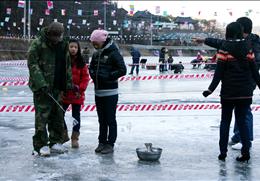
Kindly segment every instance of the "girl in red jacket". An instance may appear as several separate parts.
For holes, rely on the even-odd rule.
[[[73,129],[71,137],[71,142],[72,148],[77,148],[79,147],[78,138],[79,140],[80,130],[80,111],[81,107],[84,103],[85,97],[85,93],[84,93],[86,89],[90,79],[89,76],[88,67],[84,62],[81,53],[81,51],[79,43],[77,40],[70,40],[69,43],[69,49],[72,65],[71,64],[72,70],[72,78],[74,86],[73,87],[75,88],[64,93],[63,100],[63,107],[66,111],[70,104],[72,105],[72,117],[74,118],[73,125]],[[69,140],[67,127],[65,120],[64,121],[64,129],[65,127],[64,136],[64,142],[68,141]]]

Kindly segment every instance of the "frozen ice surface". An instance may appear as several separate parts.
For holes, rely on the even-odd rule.
[[[0,180],[26,180],[30,181],[39,180],[62,180],[115,181],[131,181],[135,180],[154,181],[162,180],[166,181],[175,180],[258,180],[260,176],[260,125],[259,121],[260,117],[259,111],[254,112],[254,139],[251,154],[252,158],[248,164],[235,162],[235,158],[239,155],[239,151],[229,148],[228,156],[225,163],[218,161],[217,157],[219,153],[218,142],[219,134],[220,110],[180,110],[176,111],[117,111],[118,137],[115,147],[115,153],[108,155],[95,155],[94,150],[98,143],[98,122],[96,112],[82,112],[82,123],[79,149],[70,149],[70,142],[65,144],[69,149],[68,153],[53,156],[46,158],[32,156],[32,137],[34,133],[34,113],[18,112],[0,112]],[[210,79],[196,80],[184,80],[167,80],[133,81],[120,82],[120,91],[119,104],[133,104],[210,103],[219,103],[219,88],[206,99],[200,93],[209,86]],[[0,105],[32,105],[32,94],[27,86],[9,86],[7,92],[0,91]],[[152,163],[139,161],[135,151],[136,147],[144,147],[145,142],[151,142],[155,146],[163,149],[162,155],[159,161]],[[0,67],[1,76],[11,75],[24,77],[29,75],[26,67],[19,67],[19,72],[13,67],[7,67]],[[93,84],[90,84],[86,92],[86,104],[94,104]],[[183,73],[206,73],[204,69],[192,70],[189,64]],[[159,74],[158,70],[141,70],[140,75],[155,75]],[[254,104],[260,104],[259,90],[255,90]],[[69,130],[71,130],[72,123],[70,117],[71,112],[67,112],[66,117],[68,121]],[[229,133],[232,134],[233,122]],[[155,62],[158,58],[151,57]],[[129,56],[126,60],[131,63]]]

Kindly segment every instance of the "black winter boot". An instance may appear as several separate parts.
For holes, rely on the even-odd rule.
[[[227,154],[225,154],[221,153],[218,157],[219,160],[224,161],[225,161]]]
[[[244,154],[241,156],[239,156],[235,159],[239,162],[245,162],[246,160],[247,164],[249,159],[250,159],[250,154],[248,153],[249,154]]]

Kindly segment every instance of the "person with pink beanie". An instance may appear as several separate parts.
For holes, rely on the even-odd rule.
[[[108,32],[104,30],[94,30],[91,35],[90,40],[92,42],[105,42],[108,36]]]
[[[118,99],[118,78],[126,74],[126,68],[124,60],[113,40],[108,37],[108,32],[104,30],[94,30],[90,36],[90,40],[92,44],[96,51],[93,55],[90,63],[89,70],[90,75],[93,80],[95,89],[95,102],[98,116],[99,126],[99,142],[98,146],[95,150],[96,153],[106,154],[113,153],[114,149],[114,144],[116,140],[117,136],[117,131],[116,110]]]

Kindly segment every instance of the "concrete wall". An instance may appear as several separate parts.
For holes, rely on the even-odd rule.
[[[123,56],[130,56],[130,51],[131,47],[133,47],[137,48],[141,52],[142,56],[156,56],[156,52],[158,52],[162,47],[166,47],[174,56],[181,55],[179,54],[180,50],[182,52],[182,56],[196,56],[197,52],[202,50],[204,52],[203,55],[211,56],[212,55],[216,52],[216,50],[207,46],[167,46],[139,45],[135,44],[131,45],[119,44],[119,49]],[[10,39],[4,39],[0,38],[0,61],[9,60],[17,60],[26,59],[27,54],[26,54],[29,46],[29,42],[24,40]],[[89,47],[92,53],[94,50],[92,46],[89,42],[81,42],[81,48],[88,47]]]

